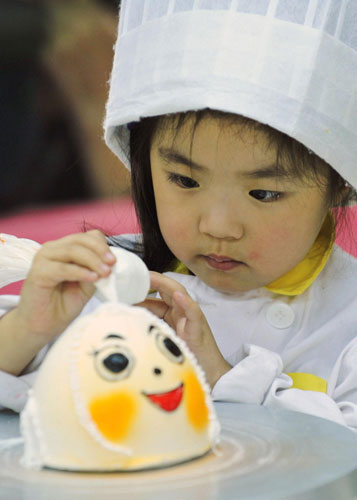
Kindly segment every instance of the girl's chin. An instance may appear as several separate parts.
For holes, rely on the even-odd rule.
[[[262,286],[253,282],[242,281],[238,279],[233,279],[233,277],[223,276],[217,277],[209,276],[205,273],[197,273],[196,276],[203,282],[208,286],[219,292],[232,295],[250,291]]]
[[[252,271],[250,267],[246,264],[236,262],[241,265],[235,266],[228,270],[217,269],[211,266],[203,259],[199,259],[199,261],[186,264],[186,266],[190,269],[191,273],[197,277],[209,287],[219,292],[232,295],[250,291],[265,286],[271,282],[263,279],[260,280],[251,275]]]

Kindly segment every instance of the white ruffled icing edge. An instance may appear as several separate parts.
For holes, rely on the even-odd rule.
[[[188,347],[185,341],[177,336],[175,332],[163,320],[163,324],[165,327],[165,332],[182,350],[191,362],[193,367],[205,393],[205,402],[209,411],[209,440],[213,449],[220,441],[220,436],[221,426],[215,411],[213,402],[210,395],[211,390],[206,378],[205,373],[192,352]]]
[[[20,460],[21,465],[28,468],[41,469],[46,463],[45,457],[47,453],[47,449],[41,426],[41,425],[38,413],[37,403],[32,388],[29,391],[29,396],[25,407],[20,416],[20,430],[24,440],[24,453]]]

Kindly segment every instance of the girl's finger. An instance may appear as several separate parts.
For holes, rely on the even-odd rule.
[[[171,278],[156,272],[150,270],[150,284],[151,288],[157,291],[166,302],[170,305],[172,305],[172,296],[175,291],[179,291],[183,293],[187,293],[185,288],[179,283],[175,280]]]
[[[62,251],[64,251],[69,248],[76,246],[86,247],[96,254],[103,260],[111,264],[116,261],[114,254],[111,252],[104,235],[99,230],[94,230],[83,233],[78,233],[66,236],[58,240],[50,241],[43,245],[42,249],[50,258],[53,252]]]
[[[187,293],[183,293],[180,291],[175,291],[173,294],[173,298],[174,300],[182,310],[189,321],[198,322],[202,320],[202,312],[199,306]]]
[[[168,310],[168,305],[161,299],[149,298],[144,301],[134,305],[136,306],[143,307],[147,309],[157,316],[161,319],[163,319]]]
[[[194,341],[197,336],[197,332],[201,332],[202,327],[205,322],[202,312],[198,304],[188,295],[181,292],[174,292],[173,299],[177,305],[178,311],[175,317],[177,334],[186,341]]]
[[[84,267],[75,264],[51,261],[49,261],[46,266],[46,267],[35,272],[33,270],[29,272],[28,280],[35,282],[37,286],[46,287],[54,287],[62,282],[95,282],[100,276],[96,273]]]
[[[110,265],[103,261],[91,248],[78,244],[67,245],[69,244],[52,247],[49,251],[45,248],[36,255],[34,259],[34,265],[42,268],[47,266],[47,262],[70,263],[78,265],[97,273],[100,276],[105,276],[109,274],[111,269]],[[44,265],[44,258],[46,263]]]
[[[187,319],[184,315],[177,320],[176,326],[176,330],[177,334],[180,338],[183,338],[185,334],[186,328]]]

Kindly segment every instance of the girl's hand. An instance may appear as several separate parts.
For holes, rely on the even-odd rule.
[[[59,334],[76,318],[95,291],[94,282],[102,277],[108,276],[115,261],[115,257],[110,251],[104,235],[96,229],[85,233],[73,234],[57,240],[45,243],[34,257],[30,271],[22,289],[20,301],[16,311],[17,320],[24,331],[36,338],[39,343],[45,345]]]
[[[185,341],[190,349],[195,355],[199,363],[205,372],[207,381],[212,388],[221,376],[232,368],[228,363],[227,363],[219,350],[206,319],[199,306],[188,294],[185,288],[175,280],[156,272],[150,271],[151,287],[160,293],[161,299],[147,299],[139,305],[146,308],[165,321],[176,331],[177,335]]]

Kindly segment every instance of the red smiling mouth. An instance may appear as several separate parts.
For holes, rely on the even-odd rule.
[[[152,394],[148,394],[144,393],[146,397],[147,397],[155,404],[165,411],[170,412],[174,411],[178,407],[181,402],[183,394],[183,383],[178,387],[168,392]]]

